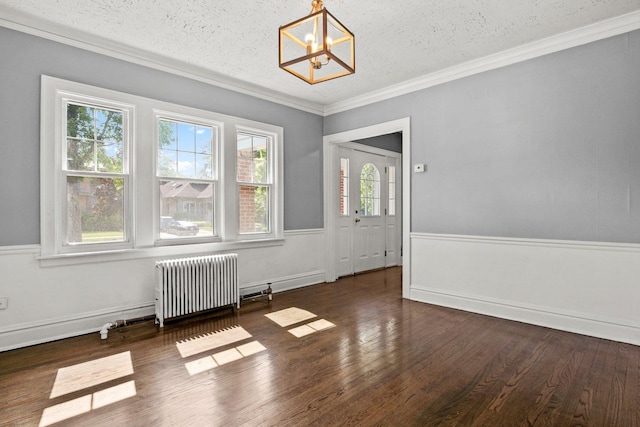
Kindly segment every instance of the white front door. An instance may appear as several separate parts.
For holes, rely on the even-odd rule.
[[[399,183],[395,180],[399,158],[370,153],[351,148],[341,147],[339,151],[340,171],[340,211],[338,221],[338,275],[342,276],[363,271],[387,267],[398,263],[399,234],[397,228],[397,203],[396,196]]]

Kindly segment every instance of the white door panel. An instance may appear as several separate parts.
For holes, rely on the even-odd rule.
[[[351,191],[357,211],[356,216],[357,225],[355,229],[355,238],[362,243],[357,249],[354,259],[354,272],[360,272],[385,267],[384,252],[386,243],[381,231],[385,229],[384,203],[386,199],[386,190],[385,157],[353,150],[350,161],[351,177]],[[362,174],[365,166],[369,173]],[[363,181],[365,175],[367,179]]]
[[[386,236],[386,251],[387,249],[386,258],[386,266],[390,266],[397,265],[398,260],[397,257],[398,255],[396,247],[397,247],[398,236],[397,229],[395,222],[387,223]]]

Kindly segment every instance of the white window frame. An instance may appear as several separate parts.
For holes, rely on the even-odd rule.
[[[284,229],[283,131],[282,127],[165,102],[42,75],[41,81],[41,253],[39,257],[43,266],[126,259],[138,257],[174,256],[284,244]],[[62,247],[65,216],[60,195],[66,193],[61,174],[64,157],[66,117],[62,117],[62,101],[65,97],[86,103],[109,106],[129,111],[130,142],[126,153],[129,163],[129,189],[125,203],[129,213],[125,233],[128,241],[89,245],[79,245],[72,250]],[[159,240],[159,193],[156,189],[156,139],[157,126],[155,117],[159,112],[175,114],[174,118],[186,117],[195,118],[204,123],[214,122],[219,128],[216,193],[213,204],[214,218],[217,223],[218,236],[174,241]],[[238,233],[238,204],[236,174],[236,136],[238,131],[268,135],[271,139],[270,167],[272,175],[270,209],[271,233],[262,235]]]
[[[267,239],[274,238],[276,234],[273,211],[278,198],[275,189],[275,182],[274,155],[277,151],[275,147],[278,136],[276,132],[270,132],[263,129],[254,128],[238,125],[235,128],[235,134],[236,140],[234,153],[235,157],[234,165],[237,167],[237,135],[241,133],[267,138],[267,178],[265,183],[241,181],[237,180],[237,169],[235,175],[236,195],[239,195],[240,186],[260,187],[264,187],[268,188],[269,197],[267,202],[268,206],[267,219],[269,232],[240,232],[238,224],[237,231],[238,239],[245,240]],[[235,214],[239,224],[240,211],[239,213],[239,200],[237,201]]]
[[[221,242],[221,208],[225,205],[221,198],[221,163],[220,158],[221,144],[223,146],[224,122],[216,120],[216,115],[208,112],[200,112],[190,109],[190,114],[186,114],[186,109],[175,106],[173,111],[154,109],[153,113],[154,117],[153,143],[154,149],[154,168],[155,186],[153,191],[155,195],[154,202],[155,209],[154,214],[154,244],[158,246],[169,245],[181,245],[188,241]],[[206,180],[174,177],[180,181],[209,181],[214,184],[213,205],[213,225],[215,232],[213,236],[201,237],[183,237],[176,239],[160,239],[160,209],[159,182],[163,180],[171,180],[171,177],[160,177],[157,172],[157,143],[159,138],[158,131],[160,120],[165,120],[193,124],[212,128],[215,134],[212,154],[214,158],[214,173],[211,180]]]
[[[41,120],[44,122],[41,128],[41,249],[43,255],[68,254],[113,251],[131,249],[134,245],[134,238],[132,230],[132,189],[133,181],[130,175],[130,162],[134,136],[132,129],[136,106],[111,97],[99,91],[78,93],[69,87],[59,88],[45,87],[43,80]],[[67,194],[66,183],[68,175],[93,176],[99,177],[106,174],[97,173],[68,171],[66,166],[67,158],[67,134],[66,108],[69,103],[94,106],[100,108],[116,109],[123,111],[123,171],[119,176],[125,179],[124,206],[124,241],[78,244],[66,244],[67,216]]]

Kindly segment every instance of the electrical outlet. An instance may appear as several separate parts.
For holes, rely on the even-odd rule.
[[[3,310],[8,308],[8,298],[4,297],[2,298],[0,298],[0,310]]]

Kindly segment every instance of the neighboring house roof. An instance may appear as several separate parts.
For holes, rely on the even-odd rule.
[[[193,199],[200,198],[208,199],[212,197],[213,193],[212,184],[198,183],[188,183],[176,181],[170,181],[160,187],[161,197],[164,198],[189,198]]]

